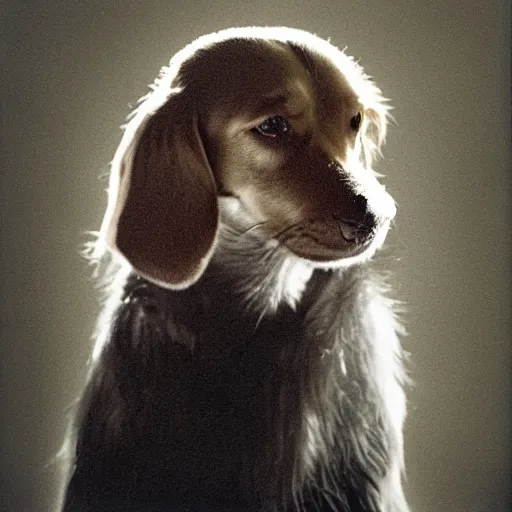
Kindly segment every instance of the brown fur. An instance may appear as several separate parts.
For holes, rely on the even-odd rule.
[[[112,499],[163,504],[169,511],[188,500],[207,500],[210,511],[227,502],[237,510],[313,509],[315,501],[322,510],[407,512],[401,487],[402,427],[405,412],[397,321],[383,280],[369,261],[383,241],[396,207],[371,170],[371,161],[385,138],[387,109],[379,91],[352,60],[327,42],[299,30],[254,28],[229,30],[201,38],[175,56],[131,118],[113,162],[108,208],[96,248],[97,258],[111,251],[117,264],[76,428],[76,466],[67,491],[65,511],[98,510]],[[286,135],[261,134],[262,122],[277,115],[288,121]],[[354,128],[354,119],[360,113],[362,126]]]

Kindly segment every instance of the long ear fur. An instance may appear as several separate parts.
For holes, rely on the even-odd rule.
[[[391,107],[385,104],[378,95],[375,102],[369,107],[365,109],[365,121],[363,127],[362,141],[364,161],[367,168],[371,168],[374,157],[381,154],[381,149],[385,141],[388,121],[390,117],[389,111]]]
[[[215,180],[204,150],[191,102],[186,99],[184,90],[175,89],[163,99],[155,93],[149,95],[127,126],[124,136],[113,160],[109,191],[109,201],[99,238],[99,252],[102,245],[123,256],[141,275],[167,288],[184,288],[196,281],[205,269],[213,252],[218,225],[218,210]]]
[[[364,111],[363,123],[361,135],[362,149],[362,155],[365,167],[371,170],[373,161],[376,156],[381,155],[381,149],[386,139],[387,127],[389,121],[394,119],[390,114],[391,106],[387,103],[388,99],[383,97],[381,91],[367,74],[366,75],[361,66],[350,57],[343,53],[342,68],[345,76],[349,77],[350,82],[359,96],[359,101],[363,105]]]

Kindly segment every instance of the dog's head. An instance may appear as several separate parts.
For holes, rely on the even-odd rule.
[[[157,80],[151,93],[144,98],[126,127],[124,136],[113,161],[108,206],[97,247],[107,247],[122,255],[140,274],[168,288],[183,288],[195,282],[203,272],[214,250],[219,223],[219,196],[234,196],[264,238],[275,240],[292,253],[317,265],[340,266],[370,256],[385,238],[390,221],[395,215],[394,203],[371,169],[371,158],[379,150],[385,136],[388,109],[378,90],[352,59],[327,42],[303,31],[283,28],[228,29],[200,38],[177,54]]]

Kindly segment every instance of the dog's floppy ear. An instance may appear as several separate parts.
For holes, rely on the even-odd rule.
[[[109,202],[100,233],[100,242],[119,253],[143,276],[167,288],[185,288],[197,280],[205,269],[213,252],[218,224],[218,206],[215,180],[206,155],[191,102],[184,97],[184,91],[175,90],[158,105],[150,96],[139,108],[137,113],[127,125],[123,139],[113,160],[109,192]]]

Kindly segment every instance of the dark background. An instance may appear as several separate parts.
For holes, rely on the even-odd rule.
[[[64,435],[66,408],[80,391],[91,346],[90,337],[98,310],[90,269],[78,254],[87,230],[98,230],[106,203],[104,176],[121,135],[119,128],[130,108],[174,52],[199,35],[234,25],[283,24],[317,32],[359,59],[394,104],[397,126],[392,127],[383,159],[378,166],[398,204],[397,226],[388,238],[398,257],[397,294],[408,304],[406,349],[412,353],[411,373],[416,383],[410,391],[406,439],[409,498],[415,512],[493,512],[510,510],[510,326],[510,178],[510,2],[467,0],[413,0],[290,2],[266,1],[84,1],[0,2],[2,115],[1,258],[1,392],[0,511],[50,511],[56,496],[56,469],[49,464]]]

